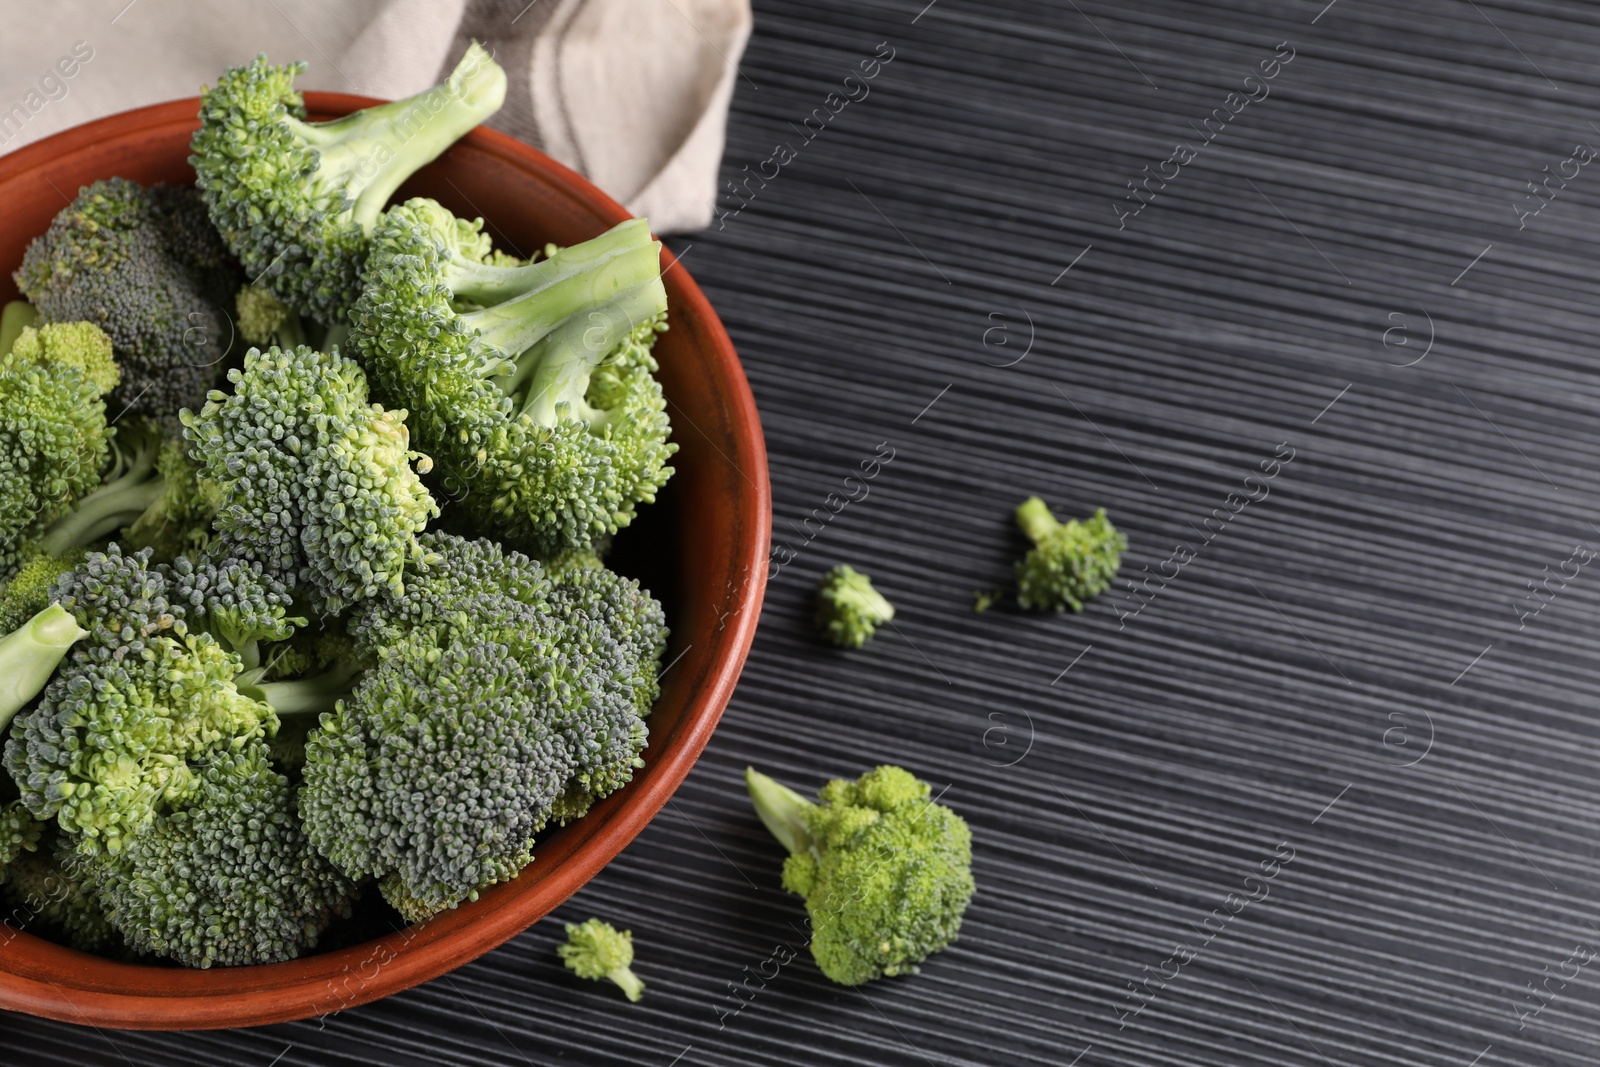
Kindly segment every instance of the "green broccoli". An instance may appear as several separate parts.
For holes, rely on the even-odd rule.
[[[437,459],[444,487],[480,530],[539,555],[591,544],[632,521],[637,504],[651,502],[672,472],[666,463],[675,450],[650,348],[665,325],[666,295],[660,276],[660,249],[643,218],[625,222],[593,240],[556,251],[551,258],[516,267],[495,265],[480,222],[461,221],[434,201],[418,199],[391,209],[375,231],[363,294],[351,314],[351,339],[385,401],[408,408],[418,444]]]
[[[122,378],[111,400],[117,411],[170,419],[181,407],[197,405],[203,398],[230,343],[224,313],[239,283],[236,266],[209,224],[204,205],[192,189],[157,186],[146,188],[118,177],[88,186],[58,215],[47,232],[31,243],[15,276],[18,287],[31,300],[42,323],[90,321],[110,335]]]
[[[300,315],[292,308],[280,302],[267,287],[256,284],[242,287],[236,297],[236,324],[240,337],[249,344],[293,349],[308,342]]]
[[[438,562],[408,579],[406,597],[397,601],[366,600],[355,609],[348,632],[359,652],[377,661],[307,741],[301,807],[308,836],[350,877],[376,876],[384,896],[409,920],[417,921],[473,898],[486,886],[512,879],[531,861],[534,836],[548,824],[575,818],[630,779],[648,736],[639,706],[646,692],[653,698],[654,666],[666,636],[659,604],[604,568],[573,567],[556,592],[538,562],[489,542],[430,532],[421,541]]]
[[[393,193],[411,175],[500,108],[504,100],[507,76],[475,42],[444,84],[410,98],[365,109],[329,122],[308,124],[302,98],[292,85],[307,65],[271,66],[263,54],[248,65],[229,69],[214,87],[203,90],[199,129],[193,137],[191,162],[214,224],[253,280],[266,283],[283,302],[325,324],[342,321],[360,292],[360,276],[371,231]]]
[[[818,587],[815,621],[820,636],[834,645],[844,648],[859,648],[873,636],[878,626],[891,621],[895,613],[894,606],[872,586],[870,578],[847,565],[837,565],[824,575]]]
[[[834,780],[823,787],[815,804],[763,774],[747,768],[747,786],[760,821],[791,852],[782,869],[785,888],[804,897],[811,920],[813,956],[826,977],[844,985],[858,985],[876,978],[917,972],[917,964],[955,941],[966,908],[975,890],[971,869],[971,836],[966,822],[948,808],[929,799],[930,787],[902,768],[881,765],[854,782]]]
[[[568,968],[581,978],[589,980],[609,979],[622,990],[630,1002],[639,1002],[646,986],[631,969],[634,953],[631,931],[618,932],[613,926],[596,918],[592,918],[581,924],[565,924],[568,941],[558,947],[558,952]]]
[[[73,850],[70,840],[55,833],[36,836],[35,846],[17,854],[8,866],[0,867],[0,897],[13,906],[12,915],[31,931],[49,937],[80,951],[96,953],[112,952],[122,947],[123,940],[106,915],[95,894],[84,883],[84,859]]]
[[[1016,566],[1019,605],[1024,609],[1081,611],[1085,601],[1109,588],[1120,566],[1122,552],[1127,548],[1127,538],[1110,523],[1102,507],[1089,520],[1058,522],[1040,497],[1032,497],[1017,507],[1015,516],[1020,529],[1036,545]]]
[[[30,541],[99,483],[116,432],[108,427],[103,396],[115,386],[118,372],[107,336],[94,325],[78,323],[23,328],[8,354],[0,358],[0,581],[6,580],[28,559]]]
[[[50,604],[15,629],[0,637],[0,733],[16,715],[39,695],[73,646],[89,634],[68,611],[58,604]]]
[[[164,811],[116,850],[93,854],[82,864],[83,878],[103,906],[110,922],[135,950],[154,953],[196,968],[275,962],[295,958],[314,945],[332,920],[349,915],[357,889],[313,849],[297,821],[294,792],[288,780],[269,764],[265,742],[258,739],[221,751],[195,770],[197,788],[189,799]]]
[[[25,853],[37,850],[46,826],[34,818],[18,798],[0,803],[0,885],[7,881],[11,865]],[[0,776],[0,787],[7,786],[11,784]],[[0,788],[0,795],[4,795],[6,789]]]
[[[6,303],[0,311],[0,360],[10,353],[12,346],[24,328],[37,325],[37,313],[33,307],[25,301],[15,300]]]
[[[149,550],[127,556],[114,544],[104,553],[90,553],[77,569],[60,577],[50,592],[56,604],[45,613],[53,637],[22,645],[5,677],[53,676],[41,693],[31,680],[17,688],[24,701],[39,698],[14,718],[3,761],[30,812],[39,819],[55,818],[86,853],[117,849],[165,809],[191,800],[201,784],[201,769],[220,754],[275,732],[277,720],[266,686],[258,686],[262,642],[285,641],[306,620],[288,617],[289,591],[250,566],[236,561],[153,563]],[[60,646],[75,644],[70,654],[63,661]]]
[[[249,351],[242,368],[228,372],[234,393],[213,392],[200,413],[183,413],[185,433],[205,477],[220,486],[221,505],[214,527],[227,553],[254,561],[269,573],[309,593],[314,610],[335,615],[356,601],[378,595],[401,596],[405,566],[429,562],[416,537],[440,511],[417,474],[431,469],[431,460],[410,449],[404,411],[389,411],[368,402],[367,379],[355,361],[303,347]]]

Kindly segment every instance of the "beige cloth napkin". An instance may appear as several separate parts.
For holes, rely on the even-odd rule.
[[[195,93],[225,68],[265,51],[274,61],[307,60],[311,68],[301,87],[394,97],[412,94],[440,81],[473,38],[486,44],[509,74],[508,103],[489,124],[527,141],[584,174],[663,234],[699,229],[711,221],[732,87],[753,20],[747,0],[167,0],[0,0],[6,33],[0,36],[0,153],[106,114]]]

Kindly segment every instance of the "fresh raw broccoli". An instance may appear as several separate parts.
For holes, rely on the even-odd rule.
[[[51,604],[50,592],[56,579],[78,567],[87,555],[87,548],[69,549],[63,556],[34,555],[9,582],[0,587],[0,634],[8,634],[22,626],[29,619]]]
[[[29,542],[99,483],[116,432],[108,427],[103,396],[115,386],[118,372],[107,336],[92,324],[77,323],[22,329],[8,354],[0,357],[0,581],[7,579],[27,560]]]
[[[0,310],[0,360],[7,356],[17,338],[25,328],[37,325],[37,313],[33,307],[25,301],[15,300],[7,303]]]
[[[858,985],[876,978],[916,972],[918,963],[955,942],[966,907],[974,892],[970,831],[964,820],[948,808],[929,799],[930,787],[902,768],[881,765],[854,782],[835,780],[823,786],[816,804],[752,769],[747,769],[747,786],[761,822],[791,852],[782,869],[785,888],[804,897],[811,920],[813,956],[826,977],[844,985]]]
[[[891,621],[895,613],[894,606],[872,586],[870,578],[847,565],[838,565],[826,573],[819,584],[815,620],[819,634],[826,640],[839,647],[858,648],[873,636],[878,626]]]
[[[354,610],[349,631],[359,653],[377,661],[308,740],[301,805],[308,836],[350,877],[376,876],[385,898],[409,920],[419,920],[478,896],[485,887],[514,878],[531,860],[534,837],[547,824],[580,816],[593,802],[629,781],[648,736],[639,708],[642,667],[635,661],[664,644],[664,625],[657,603],[608,571],[578,567],[557,596],[538,562],[489,542],[430,532],[421,541],[438,562],[409,578],[404,599],[365,601]]]
[[[14,279],[46,323],[93,321],[111,337],[122,378],[111,400],[117,410],[170,419],[180,409],[201,402],[231,341],[225,313],[240,282],[236,266],[208,221],[205,207],[193,190],[158,185],[148,188],[116,177],[87,187],[28,248]]]
[[[257,284],[242,287],[236,297],[236,325],[241,338],[252,345],[293,349],[307,342],[301,318],[295,310],[279,301],[267,287]]]
[[[72,647],[89,634],[70,613],[58,604],[51,604],[0,638],[0,733],[16,714],[33,701],[45,687]]]
[[[444,84],[410,98],[362,110],[331,122],[308,123],[302,98],[292,85],[307,65],[270,66],[263,54],[248,65],[229,69],[215,87],[203,90],[199,129],[193,138],[191,161],[214,224],[253,280],[266,283],[279,298],[300,312],[326,324],[342,321],[360,292],[360,276],[372,228],[399,185],[502,106],[507,76],[475,42]]]
[[[1120,566],[1121,555],[1127,546],[1127,538],[1112,525],[1102,507],[1090,519],[1058,522],[1040,497],[1032,497],[1017,507],[1015,516],[1020,529],[1036,545],[1016,566],[1019,605],[1024,609],[1081,611],[1084,601],[1108,589]]]
[[[410,449],[404,411],[389,411],[368,402],[367,378],[355,361],[303,347],[249,351],[241,368],[229,372],[233,393],[213,392],[200,413],[184,412],[185,434],[206,477],[220,486],[221,505],[214,527],[227,552],[255,562],[269,573],[310,594],[314,610],[335,615],[356,601],[378,595],[401,596],[405,566],[429,562],[416,537],[440,511],[417,474],[431,469],[431,460]]]
[[[617,985],[631,1002],[639,1002],[646,986],[631,969],[634,953],[631,931],[618,932],[613,926],[596,918],[592,918],[581,924],[565,924],[568,941],[558,947],[558,952],[568,968],[581,978],[592,980],[608,979]]]
[[[0,885],[8,879],[10,866],[25,853],[37,850],[46,825],[33,818],[19,799],[13,799],[0,804]],[[0,787],[11,785],[7,781],[0,780]],[[0,788],[0,797],[4,795],[5,790]]]
[[[12,908],[12,917],[32,932],[40,933],[80,951],[98,953],[116,951],[124,941],[108,919],[95,894],[84,885],[84,858],[75,852],[69,839],[47,833],[33,847],[19,853],[8,866],[0,869],[0,895]]]
[[[671,473],[667,461],[675,450],[650,347],[665,325],[666,295],[660,277],[660,250],[643,218],[625,222],[593,240],[557,251],[551,258],[515,267],[494,264],[481,222],[461,221],[432,200],[415,199],[391,209],[375,231],[363,295],[351,314],[351,338],[385,401],[408,408],[420,447],[436,457],[444,487],[479,529],[522,549],[545,555],[569,547],[586,547],[632,521],[637,504],[651,502]]]
[[[127,838],[119,851],[95,853],[82,863],[84,878],[102,904],[110,922],[135,950],[162,955],[193,967],[230,966],[273,962],[295,958],[314,945],[332,920],[349,915],[357,888],[314,850],[297,822],[294,792],[288,780],[269,764],[265,744],[259,739],[222,751],[195,770],[197,788],[188,800],[158,815],[152,823]]]
[[[258,684],[262,642],[284,641],[305,620],[288,617],[289,590],[239,561],[152,563],[149,550],[128,556],[115,544],[104,553],[91,553],[77,569],[59,578],[50,592],[56,604],[46,613],[59,637],[18,655],[39,672],[50,659],[61,663],[37,700],[15,717],[3,761],[30,812],[39,819],[55,818],[85,852],[115,851],[162,812],[191,801],[202,783],[204,768],[224,753],[274,733],[277,723],[269,686]],[[63,662],[55,646],[77,642]]]

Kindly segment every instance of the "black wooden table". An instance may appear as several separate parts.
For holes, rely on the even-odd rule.
[[[1597,761],[1600,450],[1596,241],[1600,234],[1600,7],[1535,0],[1121,0],[762,1],[734,103],[719,224],[677,245],[738,341],[763,412],[772,458],[779,568],[742,686],[703,760],[656,823],[554,918],[606,917],[635,931],[647,997],[636,1007],[561,970],[555,920],[427,987],[317,1023],[217,1034],[141,1035],[0,1017],[0,1064],[674,1064],[1489,1065],[1594,1063],[1600,1038]],[[925,775],[973,825],[979,891],[958,944],[913,977],[850,990],[828,984],[803,952],[751,998],[729,990],[800,940],[801,905],[778,888],[779,850],[751,816],[739,776],[747,762],[806,787],[889,760]],[[1033,492],[1072,515],[1104,506],[1132,540],[1122,574],[1140,584],[1063,618],[972,611],[973,590],[1003,585],[1021,548],[1009,511]],[[809,634],[810,592],[822,570],[846,560],[871,573],[900,609],[895,626],[858,654],[820,649]],[[877,458],[875,477],[844,506],[845,477]]]

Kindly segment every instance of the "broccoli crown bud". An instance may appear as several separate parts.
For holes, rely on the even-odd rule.
[[[362,297],[352,312],[352,338],[384,398],[409,408],[420,445],[439,458],[442,482],[477,526],[518,547],[542,554],[591,544],[632,521],[638,504],[651,502],[670,476],[670,425],[650,349],[665,326],[666,295],[660,280],[659,249],[643,219],[631,220],[586,243],[555,251],[550,259],[519,266],[498,265],[476,222],[463,222],[431,200],[418,199],[391,209],[375,232]]]
[[[917,964],[955,941],[966,908],[974,892],[970,829],[952,810],[931,800],[929,786],[904,769],[880,765],[856,781],[834,780],[823,787],[814,805],[762,774],[747,772],[751,794],[762,820],[791,851],[782,871],[785,888],[805,898],[813,929],[812,954],[825,975],[835,982],[854,986],[882,976],[915,973]]]
[[[70,839],[46,837],[16,857],[9,867],[0,870],[0,896],[14,908],[13,916],[26,917],[23,924],[32,932],[41,933],[79,951],[102,954],[123,948],[123,939],[107,917],[95,894],[85,885],[82,865],[85,859],[74,851]]]
[[[837,565],[824,575],[818,587],[815,621],[819,634],[834,645],[845,648],[859,648],[873,636],[878,626],[893,619],[895,612],[892,604],[873,587],[868,576],[846,565]]]
[[[86,631],[34,705],[16,717],[3,759],[30,812],[39,818],[56,818],[63,830],[79,834],[82,851],[115,850],[168,807],[188,801],[200,785],[196,766],[277,729],[272,707],[240,691],[236,684],[256,640],[286,637],[296,620],[287,620],[288,590],[238,561],[152,565],[149,550],[125,556],[115,544],[105,553],[91,553],[77,569],[57,579],[50,596]]]
[[[113,925],[135,950],[159,954],[193,967],[231,966],[291,960],[313,946],[332,920],[348,914],[357,888],[317,853],[299,826],[293,789],[287,779],[270,767],[264,743],[255,740],[236,750],[222,751],[196,769],[197,787],[189,801],[166,812],[128,840],[120,851],[97,854],[86,863],[87,876]]]
[[[330,122],[308,124],[302,98],[293,85],[307,64],[270,65],[264,55],[224,73],[216,86],[202,90],[201,127],[193,138],[191,162],[215,226],[251,277],[265,282],[279,298],[299,312],[327,324],[342,321],[360,293],[360,276],[372,227],[393,192],[409,176],[498,109],[504,98],[506,75],[476,43],[444,84],[410,98],[366,109]]]
[[[0,805],[0,885],[8,879],[10,866],[23,854],[37,850],[46,824],[35,819],[19,799]]]
[[[0,357],[0,582],[8,578],[28,559],[32,543],[48,524],[68,512],[75,501],[97,487],[115,432],[107,426],[103,395],[117,383],[117,373],[104,332],[88,323],[76,323],[24,329],[8,355]]]
[[[558,952],[568,968],[581,978],[592,980],[609,979],[619,986],[631,1002],[639,1002],[646,985],[630,970],[634,955],[631,931],[617,931],[611,924],[592,918],[581,924],[565,924],[567,941],[558,947]]]
[[[1112,525],[1102,507],[1089,519],[1057,522],[1043,500],[1035,496],[1017,507],[1017,524],[1036,546],[1015,565],[1019,605],[1025,609],[1081,612],[1084,602],[1109,588],[1119,568],[1123,551],[1127,548],[1127,538]]]
[[[368,401],[366,376],[354,361],[301,346],[293,350],[250,350],[242,368],[230,372],[234,393],[213,392],[200,414],[184,413],[185,434],[206,477],[219,487],[221,505],[214,526],[228,550],[311,592],[314,609],[331,614],[372,596],[400,597],[407,563],[429,563],[416,537],[440,511],[416,472],[430,469],[431,461],[410,449],[404,411],[388,411]]]
[[[119,408],[161,419],[202,400],[231,341],[223,310],[238,284],[237,270],[206,216],[205,208],[193,190],[156,186],[147,189],[125,179],[116,178],[91,184],[53,222],[49,230],[31,243],[15,276],[19,288],[29,297],[44,323],[92,322],[108,334],[122,374],[112,400]]]

